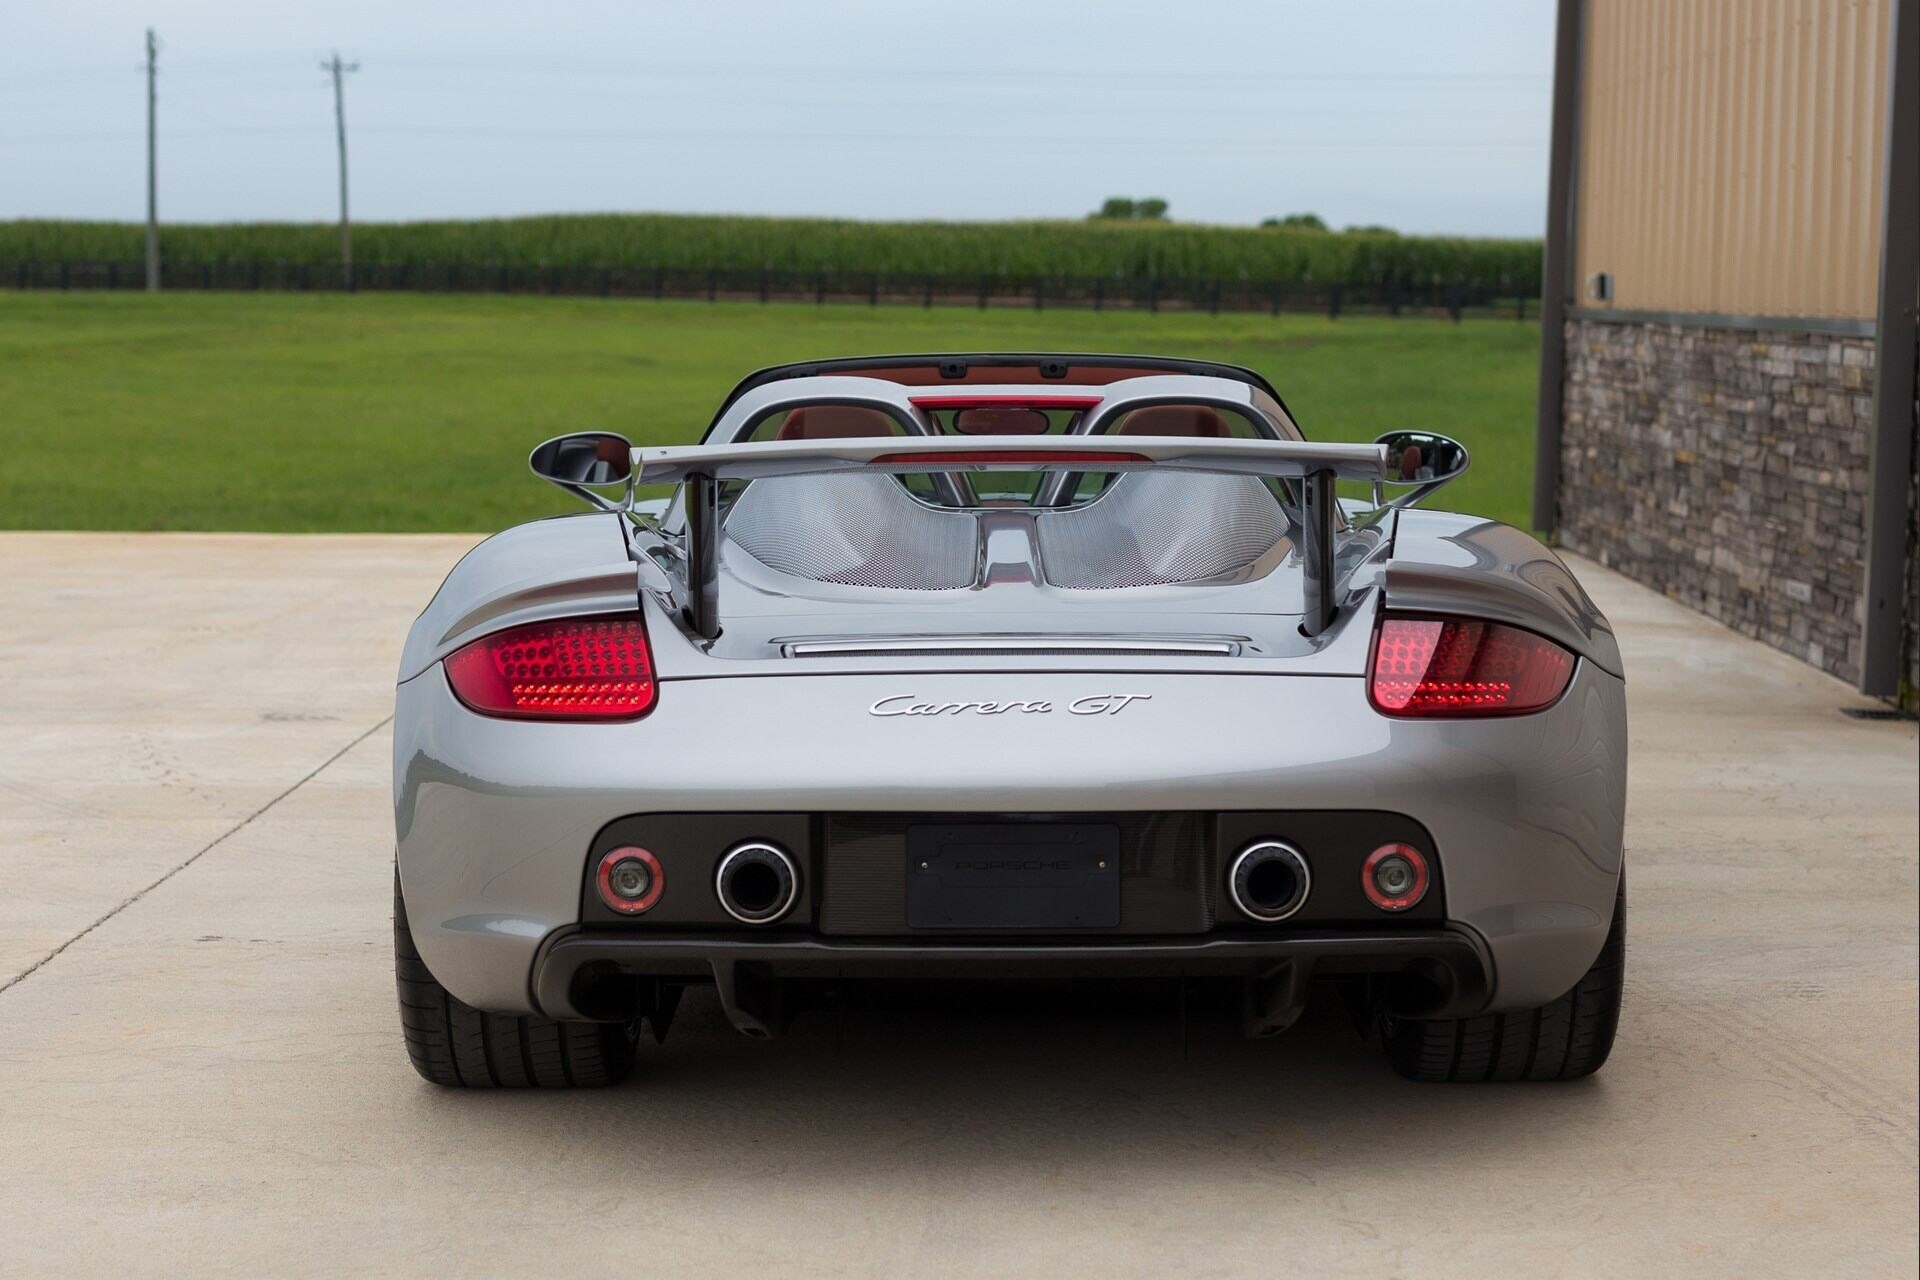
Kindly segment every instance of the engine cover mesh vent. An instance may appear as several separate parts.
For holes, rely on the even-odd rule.
[[[1045,577],[1052,586],[1073,589],[1115,589],[1210,579],[1245,569],[1271,550],[1286,532],[1286,519],[1273,493],[1255,477],[1148,471],[1120,475],[1104,495],[1083,507],[1044,514],[1036,520]]]
[[[963,589],[975,583],[978,521],[970,514],[932,510],[913,499],[897,481],[886,475],[824,475],[770,478],[752,482],[738,497],[724,524],[727,543],[778,571],[819,581],[854,586],[927,591]]]

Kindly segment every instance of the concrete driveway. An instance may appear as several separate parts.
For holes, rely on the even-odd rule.
[[[1402,1083],[1331,1009],[1279,1042],[1244,1043],[1224,1020],[1196,1019],[1183,1046],[1168,1003],[1069,1013],[1043,1001],[1011,1010],[906,1008],[803,1021],[780,1043],[746,1041],[699,995],[626,1087],[598,1094],[451,1094],[419,1082],[400,1048],[390,967],[389,681],[405,626],[470,538],[0,535],[0,1273],[947,1274],[1915,1274],[1916,1235],[1916,728],[1843,718],[1849,689],[1591,565],[1575,565],[1621,632],[1633,718],[1629,988],[1617,1051],[1598,1078],[1570,1086],[1424,1088]]]

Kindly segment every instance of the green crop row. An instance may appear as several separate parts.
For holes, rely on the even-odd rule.
[[[1212,278],[1361,284],[1459,282],[1538,292],[1541,247],[1537,241],[1201,225],[1106,222],[885,222],[765,217],[634,214],[546,216],[509,219],[357,224],[352,234],[356,262],[418,266],[659,267],[671,269],[780,270],[995,276],[1000,277]],[[162,256],[173,262],[329,264],[338,261],[337,229],[329,224],[172,224],[161,229]],[[0,262],[136,261],[144,255],[144,227],[134,223],[22,220],[0,223]]]

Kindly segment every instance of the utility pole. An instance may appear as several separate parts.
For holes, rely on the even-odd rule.
[[[147,74],[147,212],[146,245],[146,288],[150,293],[160,289],[160,267],[157,213],[156,130],[156,65],[158,42],[154,30],[150,28],[146,31]]]
[[[359,70],[359,63],[344,63],[336,50],[329,61],[321,64],[322,69],[331,73],[335,102],[339,165],[340,209],[340,240],[344,289],[351,292],[354,288],[348,197],[348,170],[343,98],[343,75]]]

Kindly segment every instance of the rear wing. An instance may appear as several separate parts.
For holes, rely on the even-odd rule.
[[[699,638],[710,640],[719,636],[717,599],[721,482],[813,474],[1021,471],[1121,472],[1167,470],[1280,478],[1299,482],[1307,632],[1315,635],[1330,625],[1333,614],[1333,534],[1336,479],[1376,482],[1385,478],[1386,450],[1383,446],[1266,440],[1101,435],[1037,437],[928,437],[902,436],[632,449],[633,483],[684,483],[687,527],[684,606],[688,625]]]
[[[1234,438],[1075,435],[1036,437],[992,436],[896,436],[632,449],[636,483],[675,483],[700,475],[722,480],[855,471],[902,473],[935,471],[1060,470],[1110,472],[1155,469],[1301,478],[1324,472],[1336,478],[1371,482],[1385,478],[1384,446]]]

